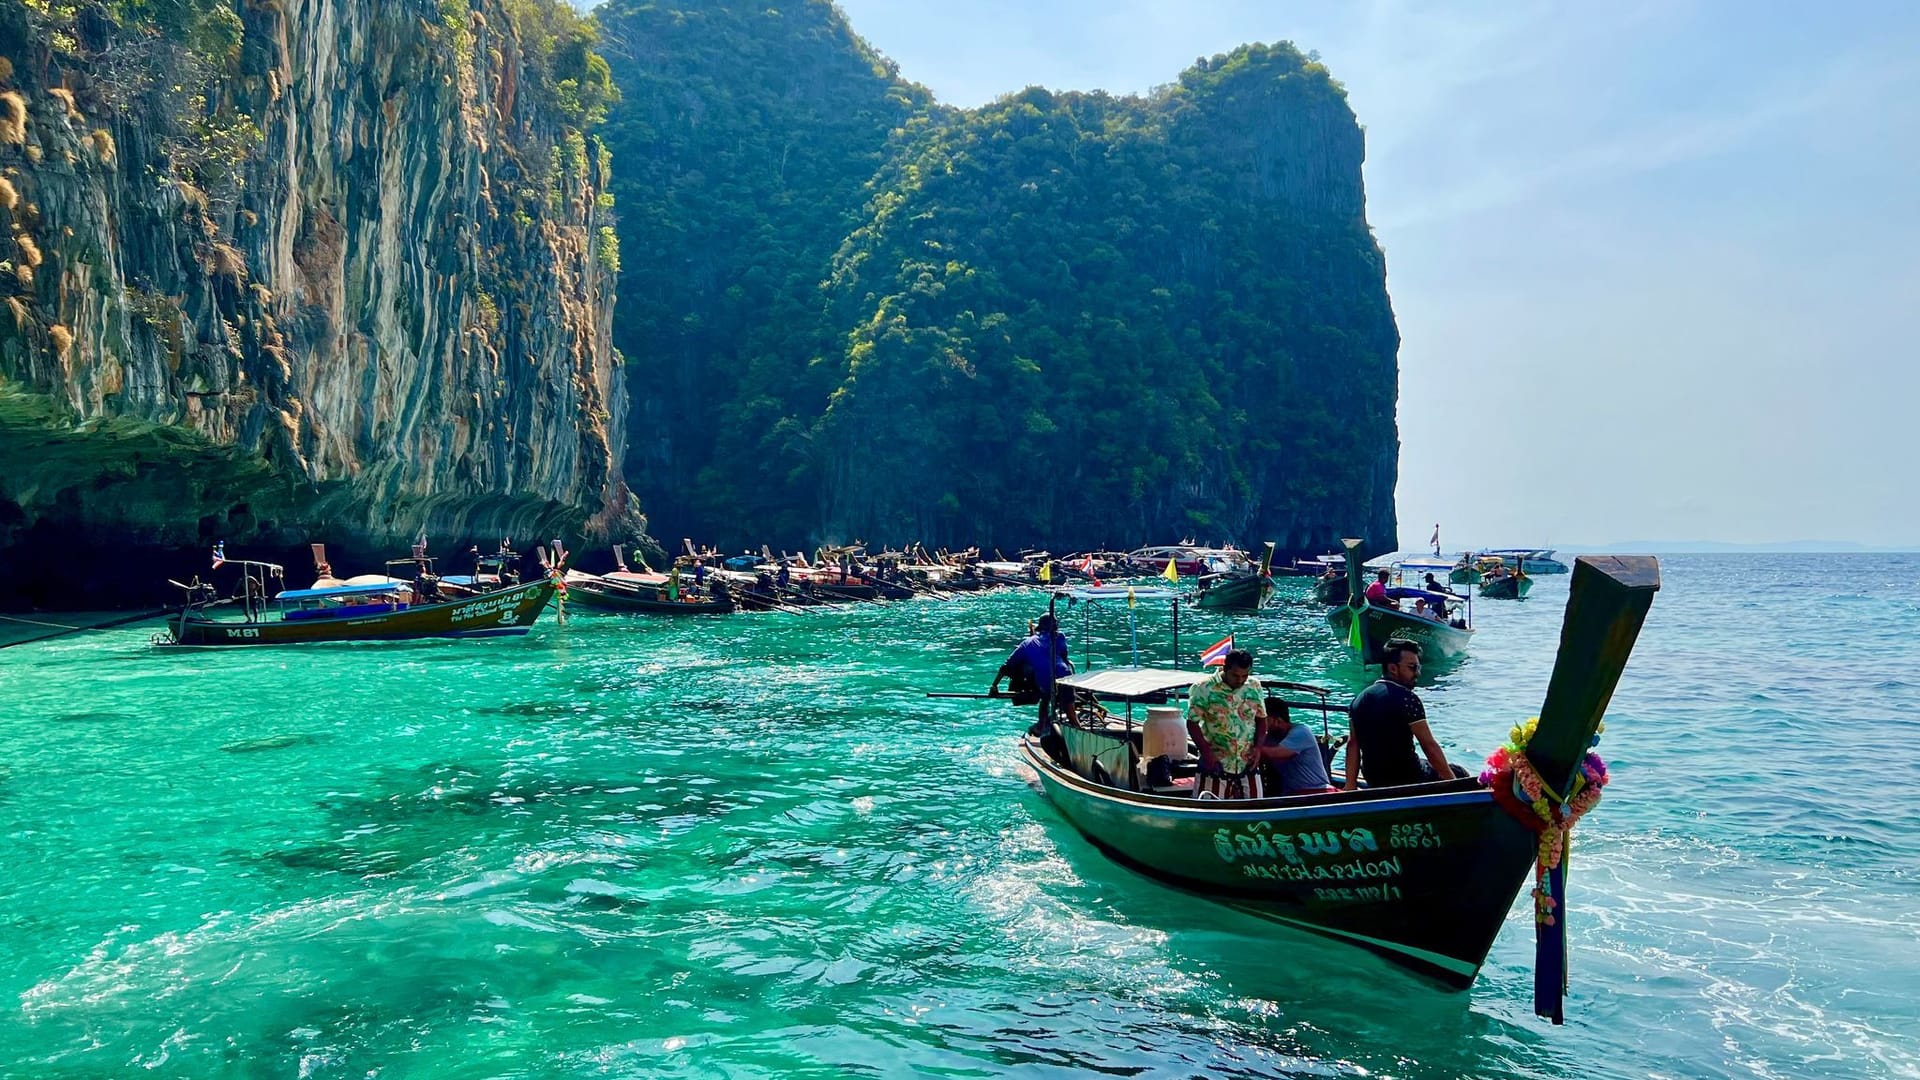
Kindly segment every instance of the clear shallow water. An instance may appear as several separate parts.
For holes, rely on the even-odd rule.
[[[1603,747],[1616,779],[1572,846],[1573,989],[1565,1028],[1530,1016],[1532,928],[1520,904],[1473,991],[1452,994],[1356,950],[1254,921],[1116,868],[1065,825],[1011,764],[1024,709],[923,697],[924,690],[979,690],[1044,600],[1023,593],[784,615],[672,621],[583,616],[520,640],[156,656],[142,626],[0,650],[0,1072],[8,1075],[345,1076],[1061,1076],[1920,1077],[1920,812],[1905,791],[1920,771],[1920,556],[1676,556],[1616,699]],[[1477,762],[1543,695],[1566,585],[1544,577],[1527,603],[1479,603],[1473,654],[1422,692],[1449,754]],[[1182,649],[1189,657],[1233,627],[1266,674],[1356,689],[1363,683],[1308,604],[1296,599],[1257,617],[1182,613]],[[1141,605],[1142,659],[1165,662],[1165,614]],[[1095,623],[1100,664],[1125,660],[1125,618]],[[1079,659],[1083,625],[1066,619]]]

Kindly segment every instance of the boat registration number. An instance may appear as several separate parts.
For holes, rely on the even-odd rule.
[[[1432,825],[1427,823],[1407,823],[1393,825],[1389,837],[1389,847],[1395,849],[1426,848],[1435,848],[1443,846],[1441,839]]]

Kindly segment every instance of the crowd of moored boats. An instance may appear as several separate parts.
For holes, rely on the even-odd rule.
[[[1536,1011],[1560,1021],[1564,980],[1565,833],[1596,797],[1606,771],[1591,751],[1608,701],[1660,582],[1652,558],[1583,557],[1573,571],[1557,662],[1538,719],[1480,774],[1416,784],[1242,798],[1203,798],[1173,704],[1208,674],[1178,665],[1076,672],[1059,681],[1072,695],[1057,745],[1045,746],[1046,718],[1018,745],[1022,761],[1066,819],[1102,849],[1156,877],[1254,915],[1353,942],[1455,987],[1473,982],[1530,871],[1536,880]],[[1040,550],[986,560],[979,552],[826,548],[807,554],[760,552],[728,556],[690,543],[661,570],[613,550],[614,570],[579,572],[559,543],[538,549],[532,573],[509,547],[471,559],[471,572],[441,575],[423,540],[379,574],[336,578],[317,544],[313,585],[288,590],[283,566],[214,554],[214,567],[238,571],[238,588],[224,599],[199,579],[181,585],[187,599],[155,643],[169,648],[524,635],[546,607],[679,616],[743,611],[807,612],[822,605],[886,602],[1007,588],[1047,589],[1049,613],[1061,600],[1166,599],[1205,608],[1252,611],[1270,603],[1278,577],[1309,577],[1330,629],[1368,664],[1394,639],[1415,640],[1437,660],[1459,655],[1471,638],[1473,598],[1524,599],[1532,575],[1568,571],[1547,550],[1512,550],[1362,563],[1356,539],[1340,553],[1276,567],[1272,543],[1261,552],[1185,544],[1057,556]],[[1329,767],[1339,741],[1328,737],[1329,690],[1268,678],[1267,692],[1293,695],[1290,707],[1320,710],[1322,751]],[[1173,740],[1148,738],[1155,707],[1172,717]]]
[[[1547,551],[1467,554],[1452,562],[1405,561],[1393,564],[1391,588],[1368,591],[1348,568],[1354,552],[1275,565],[1271,543],[1257,556],[1238,548],[1187,543],[1056,556],[1043,550],[986,558],[979,549],[928,551],[923,545],[873,552],[858,544],[776,555],[768,549],[730,556],[683,541],[684,551],[661,568],[629,566],[623,547],[613,547],[614,569],[598,574],[577,570],[559,541],[536,550],[534,569],[504,541],[493,554],[473,553],[470,572],[442,574],[423,537],[404,558],[390,560],[381,572],[336,578],[323,545],[313,545],[315,581],[306,588],[288,588],[285,566],[226,556],[223,544],[215,548],[212,567],[238,572],[232,592],[223,597],[212,582],[175,583],[186,597],[156,645],[206,647],[525,634],[555,599],[565,609],[678,616],[753,611],[801,612],[817,606],[914,599],[1005,588],[1079,588],[1088,595],[1148,575],[1190,585],[1181,595],[1203,609],[1254,610],[1271,601],[1275,577],[1313,576],[1315,596],[1333,608],[1328,621],[1362,651],[1393,636],[1414,637],[1454,655],[1470,633],[1471,588],[1477,583],[1483,596],[1523,599],[1533,573],[1566,571]],[[1433,570],[1450,575],[1448,585],[1437,584]]]

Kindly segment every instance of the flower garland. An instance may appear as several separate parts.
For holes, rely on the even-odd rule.
[[[569,591],[564,572],[559,567],[549,568],[548,576],[554,585],[554,591],[556,610],[556,624],[562,626],[567,625],[568,621],[566,602]]]
[[[1539,836],[1534,895],[1536,923],[1550,926],[1555,923],[1555,903],[1547,887],[1547,876],[1563,863],[1569,831],[1597,803],[1609,778],[1607,766],[1596,752],[1588,750],[1565,796],[1556,792],[1542,779],[1525,752],[1538,727],[1537,716],[1511,728],[1508,742],[1490,755],[1479,779],[1510,812],[1522,807],[1532,815],[1521,820]],[[1589,745],[1596,748],[1605,722],[1600,723]]]

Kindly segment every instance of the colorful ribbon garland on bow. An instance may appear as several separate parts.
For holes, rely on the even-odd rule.
[[[548,576],[555,586],[556,624],[563,626],[567,625],[568,619],[565,603],[568,595],[568,588],[563,571],[557,567],[549,569]]]
[[[1564,925],[1565,865],[1569,835],[1576,822],[1597,804],[1609,777],[1606,764],[1591,748],[1597,746],[1605,723],[1599,725],[1566,793],[1556,792],[1540,775],[1525,751],[1539,725],[1537,716],[1511,729],[1509,741],[1490,756],[1479,778],[1502,807],[1538,837],[1534,899],[1536,930],[1536,1012],[1562,1023],[1561,1002],[1566,985]]]

